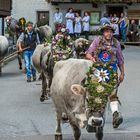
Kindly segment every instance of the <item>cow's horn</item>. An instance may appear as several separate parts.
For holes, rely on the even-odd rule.
[[[71,86],[71,90],[73,94],[77,95],[81,95],[85,92],[85,88],[84,90],[83,86],[76,84],[75,84]]]

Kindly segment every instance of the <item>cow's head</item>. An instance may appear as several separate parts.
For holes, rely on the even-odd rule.
[[[86,126],[87,122],[86,112],[85,105],[85,101],[86,97],[85,90],[81,85],[75,84],[71,86],[71,89],[72,93],[76,95],[78,99],[78,101],[74,110],[73,109],[73,113],[75,117],[77,120],[79,127],[84,128]]]
[[[89,93],[83,86],[76,84],[75,84],[71,86],[71,90],[73,94],[77,95],[79,98],[79,109],[77,106],[78,114],[75,110],[76,114],[75,112],[75,117],[77,118],[79,122],[79,126],[82,127],[89,126],[91,127],[102,126],[104,125],[104,121],[102,113],[97,112],[93,112],[95,111],[89,109],[87,105]]]
[[[83,38],[80,38],[76,40],[75,43],[75,50],[78,58],[84,58],[85,57],[85,53],[89,46],[89,41]]]

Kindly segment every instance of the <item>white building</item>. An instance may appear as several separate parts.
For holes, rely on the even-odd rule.
[[[52,17],[54,6],[53,6],[44,0],[23,0],[25,1],[21,0],[13,0],[12,11],[12,17],[16,18],[14,19],[18,19],[22,17],[23,17],[28,21],[33,21],[31,22],[35,23],[39,20],[44,16],[47,18],[49,18],[49,21],[52,21]],[[51,22],[50,23],[51,25]]]
[[[12,0],[0,0],[0,36],[1,34],[4,35],[4,30],[5,32],[4,28],[5,30],[5,20],[4,22],[5,17],[10,15],[11,13]]]

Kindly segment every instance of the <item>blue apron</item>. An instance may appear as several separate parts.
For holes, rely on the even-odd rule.
[[[103,62],[105,64],[109,62],[110,60],[111,62],[111,54],[109,54],[105,51],[104,51],[100,53],[99,56],[99,57],[102,63]],[[110,65],[112,66],[114,71],[117,71],[117,63],[112,64]]]

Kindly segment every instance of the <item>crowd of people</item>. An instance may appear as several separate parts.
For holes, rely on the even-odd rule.
[[[129,41],[134,42],[136,41],[138,34],[137,35],[139,28],[138,30],[138,26],[135,21],[136,20],[131,20],[130,24],[129,21],[127,17],[126,17],[124,13],[121,13],[120,17],[116,17],[118,16],[115,14],[112,15],[112,13],[109,17],[107,14],[103,14],[105,15],[101,18],[100,23],[102,25],[106,23],[110,24],[115,28],[114,37],[118,39],[119,41],[121,38],[122,42],[124,42]]]
[[[88,36],[90,29],[90,17],[88,12],[85,12],[83,17],[81,17],[79,12],[75,11],[77,12],[74,12],[73,8],[69,8],[69,9],[65,16],[64,16],[66,23],[66,28],[68,31],[70,36],[74,37],[74,35],[77,39],[81,34],[83,31],[85,35],[86,40],[87,38],[88,40]],[[55,29],[56,31],[60,29],[59,28],[63,23],[63,15],[60,11],[58,7],[57,10],[55,14],[54,15],[54,19]]]
[[[90,25],[90,16],[88,12],[84,12],[84,16],[82,18],[78,11],[74,11],[73,8],[69,8],[68,12],[64,16],[62,12],[61,13],[58,7],[57,10],[55,14],[54,13],[54,18],[55,30],[57,31],[59,28],[64,22],[65,20],[66,24],[66,27],[69,32],[70,36],[78,38],[82,34],[84,34],[86,39],[88,39],[88,36],[91,30]],[[119,41],[121,38],[122,42],[130,41],[135,42],[137,38],[138,34],[138,26],[135,21],[136,20],[131,20],[130,24],[129,21],[127,17],[126,17],[124,13],[122,13],[119,15],[118,15],[114,13],[113,16],[111,13],[109,17],[106,12],[100,20],[100,24],[102,27],[102,25],[107,23],[112,25],[115,29],[114,37],[118,39]]]

